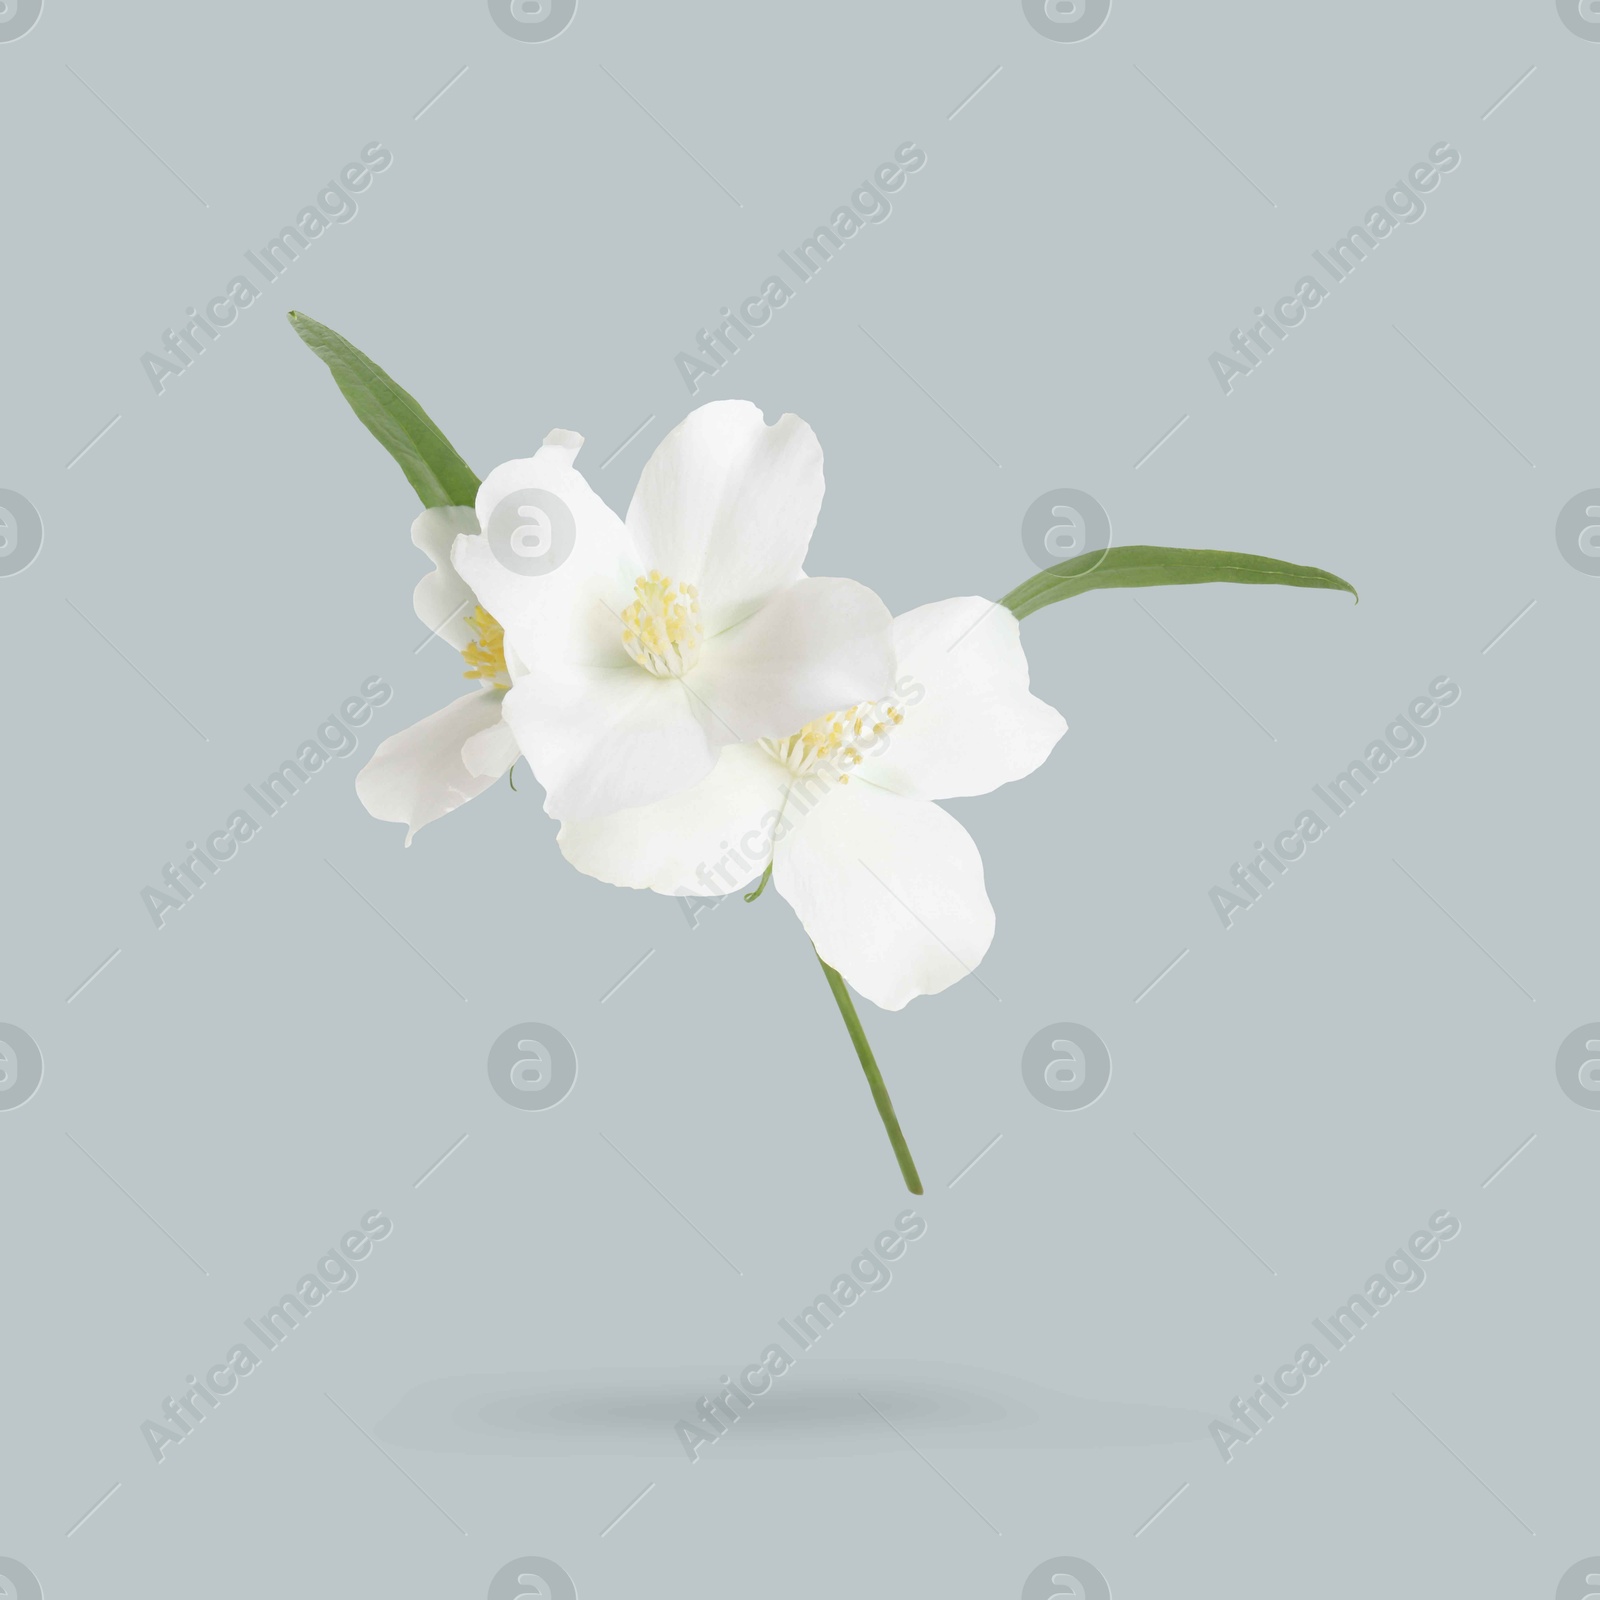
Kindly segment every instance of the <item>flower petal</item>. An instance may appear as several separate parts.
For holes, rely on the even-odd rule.
[[[511,760],[494,770],[472,771],[463,760],[463,749],[477,737],[495,728],[501,719],[502,697],[495,691],[483,691],[464,696],[383,742],[356,779],[356,791],[364,806],[376,818],[408,824],[407,846],[421,826],[446,814],[482,792],[507,770]]]
[[[687,682],[710,711],[713,737],[749,739],[790,736],[815,717],[889,694],[895,674],[888,609],[873,591],[850,579],[802,578],[736,627],[704,643],[702,658]]]
[[[739,621],[801,575],[823,494],[823,456],[814,432],[798,417],[788,413],[768,428],[758,407],[745,400],[712,401],[692,412],[659,445],[646,464],[625,520],[643,566],[699,588],[708,633],[717,633]]]
[[[620,667],[568,666],[519,679],[505,698],[503,714],[537,779],[546,791],[546,813],[564,820],[594,817],[655,802],[701,781],[715,764],[715,747],[701,720],[701,712],[680,679],[654,676],[624,657]]]
[[[474,533],[479,529],[474,508],[450,506],[425,509],[414,521],[411,531],[412,542],[432,560],[436,570],[423,577],[414,590],[414,608],[419,619],[431,631],[459,650],[476,636],[467,618],[473,602],[473,591],[453,568],[450,554],[455,538],[462,533]]]
[[[760,875],[771,856],[772,838],[791,774],[771,757],[752,744],[725,747],[711,773],[694,786],[657,803],[590,820],[563,822],[557,841],[567,860],[582,872],[621,887],[652,890],[667,895],[720,896],[745,887]]]
[[[554,429],[534,457],[507,462],[494,469],[480,486],[473,529],[455,541],[452,554],[455,569],[506,631],[508,643],[531,672],[547,661],[611,662],[628,660],[622,648],[620,612],[630,599],[638,565],[623,525],[572,465],[582,436]]]
[[[773,884],[796,912],[821,957],[866,998],[888,1010],[899,1010],[914,996],[937,993],[967,975],[985,955],[994,935],[995,916],[984,887],[982,862],[973,839],[955,819],[932,802],[906,799],[854,779],[817,804],[792,827],[787,816],[776,850]]]
[[[520,757],[520,750],[511,729],[502,719],[474,734],[464,742],[461,753],[462,761],[468,772],[492,782],[507,772]]]
[[[1029,675],[1017,619],[1005,606],[977,597],[962,597],[922,606],[895,619],[893,635],[897,659],[898,691],[906,713],[866,772],[871,782],[905,796],[929,800],[984,794],[1030,773],[1042,764],[1067,727],[1058,711],[1029,693]]]

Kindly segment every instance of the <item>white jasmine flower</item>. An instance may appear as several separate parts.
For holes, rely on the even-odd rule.
[[[499,624],[481,606],[450,563],[450,549],[461,534],[477,534],[477,517],[471,507],[425,509],[412,525],[412,541],[432,559],[436,569],[421,579],[414,592],[414,607],[421,622],[460,652],[467,665],[463,677],[478,680],[482,686],[383,742],[356,780],[357,794],[373,817],[407,824],[407,846],[419,828],[476,796],[506,773],[519,756],[515,740],[501,716],[502,705],[515,676]]]
[[[533,457],[503,464],[484,481],[477,499],[478,524],[455,539],[453,562],[482,605],[505,629],[507,661],[518,665],[500,710],[545,793],[548,814],[565,819],[590,818],[663,800],[706,779],[726,746],[782,735],[835,707],[886,694],[892,678],[888,612],[870,589],[847,579],[805,577],[803,567],[823,493],[822,451],[810,427],[792,414],[767,427],[756,405],[724,400],[699,407],[665,438],[647,463],[624,522],[603,503],[572,464],[582,436],[556,429]]]
[[[986,793],[1039,767],[1067,727],[1059,713],[1030,693],[1018,622],[1008,609],[975,596],[923,606],[894,619],[892,634],[900,674],[898,695],[815,719],[787,737],[725,748],[713,772],[692,788],[652,805],[597,819],[565,822],[557,839],[566,858],[584,872],[616,885],[675,895],[720,895],[748,886],[771,861],[773,887],[792,905],[821,957],[863,995],[885,1009],[898,1010],[916,995],[937,993],[974,969],[991,944],[995,922],[975,841],[936,801]]]

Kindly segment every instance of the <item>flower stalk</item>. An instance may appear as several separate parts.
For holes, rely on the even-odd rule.
[[[897,1117],[889,1094],[847,987],[839,973],[817,956],[858,1056],[908,1189],[912,1194],[923,1195],[924,1188]]]

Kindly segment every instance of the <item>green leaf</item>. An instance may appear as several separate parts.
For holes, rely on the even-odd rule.
[[[474,505],[480,480],[410,394],[393,381],[380,367],[333,330],[298,312],[290,311],[287,316],[298,335],[328,366],[340,390],[359,419],[397,462],[425,507]]]
[[[1131,546],[1090,552],[1048,568],[1014,588],[1002,601],[1020,620],[1047,605],[1096,589],[1210,583],[1268,584],[1345,591],[1359,599],[1353,585],[1329,572],[1264,556],[1218,551]]]

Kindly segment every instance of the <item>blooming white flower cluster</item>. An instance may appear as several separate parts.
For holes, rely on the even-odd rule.
[[[604,504],[573,465],[582,437],[553,430],[535,455],[498,466],[482,484],[475,507],[430,508],[415,521],[412,539],[435,563],[414,594],[417,616],[459,650],[479,688],[382,744],[357,782],[368,811],[416,830],[479,794],[524,757],[544,790],[564,856],[583,872],[613,884],[671,895],[703,894],[706,865],[727,861],[727,841],[759,829],[771,847],[725,885],[743,889],[770,865],[773,887],[792,905],[821,957],[866,997],[891,1010],[950,986],[983,959],[995,927],[975,842],[936,801],[986,793],[1037,768],[1066,729],[1060,714],[1032,695],[1016,617],[998,602],[959,596],[893,617],[873,591],[849,579],[808,577],[803,568],[824,491],[822,450],[811,428],[791,413],[770,427],[752,403],[721,400],[695,410],[663,440],[647,464],[624,520]],[[503,531],[506,506],[541,508],[543,537],[530,558]],[[923,693],[903,706],[893,688],[909,672]]]

